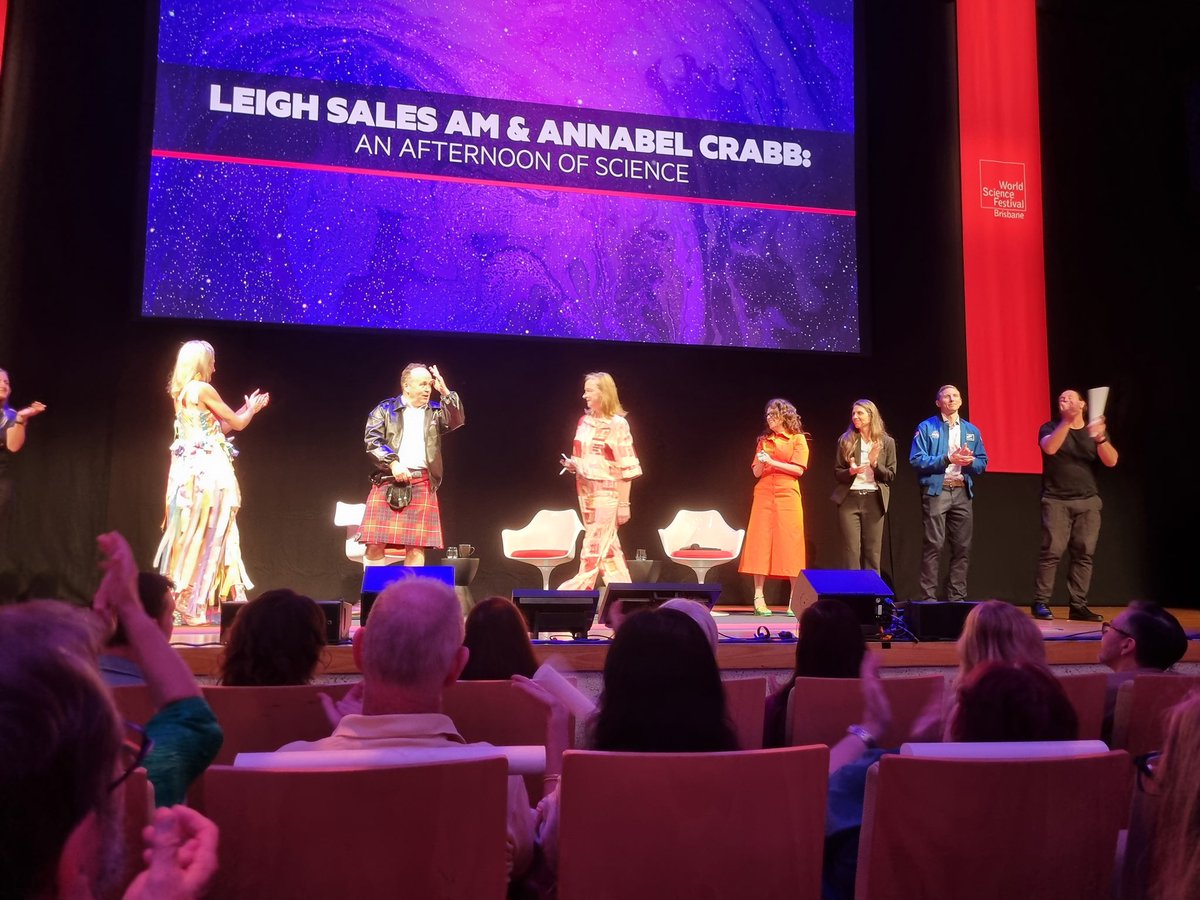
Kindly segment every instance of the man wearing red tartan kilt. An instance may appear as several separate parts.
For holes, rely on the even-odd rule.
[[[398,483],[412,486],[411,500],[402,510],[394,510],[387,500],[387,484],[376,483],[369,494],[359,533],[359,541],[367,545],[366,556],[368,562],[382,560],[386,545],[404,547],[407,566],[424,566],[425,548],[442,548],[443,540],[436,492],[442,480],[441,438],[444,433],[458,429],[465,421],[465,413],[459,396],[448,388],[437,367],[411,362],[401,373],[401,395],[381,402],[369,415],[365,433],[366,451],[373,459],[380,474],[389,475]],[[439,393],[441,404],[429,402],[433,389]]]

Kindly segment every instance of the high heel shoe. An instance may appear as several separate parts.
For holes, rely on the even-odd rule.
[[[773,614],[771,609],[766,605],[764,596],[754,596],[754,614],[757,616],[770,616]]]

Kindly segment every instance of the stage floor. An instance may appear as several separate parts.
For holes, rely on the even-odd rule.
[[[722,670],[785,670],[793,668],[797,622],[780,607],[772,616],[747,615],[745,606],[727,607],[718,605],[716,621],[720,638],[716,657]],[[1100,624],[1068,621],[1066,608],[1056,608],[1054,621],[1035,621],[1046,640],[1047,659],[1051,665],[1095,665],[1097,661]],[[957,663],[954,642],[917,642],[895,639],[889,644],[869,640],[868,647],[879,651],[884,668],[955,667]],[[572,641],[568,638],[534,642],[539,661],[553,655],[561,657],[577,672],[601,672],[612,632],[607,627],[593,626],[586,641]],[[172,641],[197,676],[215,676],[221,649],[217,625],[175,628]],[[349,644],[331,645],[317,676],[356,674],[356,669]],[[1174,609],[1175,614],[1192,639],[1183,661],[1194,664],[1200,663],[1200,610]],[[1123,607],[1094,608],[1108,620],[1122,611]],[[356,609],[352,633],[358,628]]]

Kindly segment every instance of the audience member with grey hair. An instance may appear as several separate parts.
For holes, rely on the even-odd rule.
[[[372,607],[368,625],[355,632],[352,653],[363,678],[340,703],[327,702],[326,706],[336,724],[332,736],[319,741],[287,743],[279,752],[344,750],[419,749],[426,757],[431,749],[459,747],[467,743],[458,732],[452,720],[442,713],[442,692],[459,678],[470,653],[464,645],[464,622],[458,599],[451,587],[433,579],[413,578],[400,580],[382,590]],[[524,874],[533,859],[532,811],[522,777],[509,777],[508,860],[510,878]],[[565,712],[558,708],[559,729],[566,734]]]
[[[0,609],[0,810],[0,895],[19,898],[109,897],[120,888],[126,852],[136,854],[138,849],[123,847],[122,821],[124,780],[142,758],[123,738],[122,723],[96,666],[95,653],[106,633],[90,613],[59,601],[41,600]],[[214,824],[185,806],[158,810],[146,837],[147,870],[138,875],[125,893],[126,900],[187,900],[203,895],[216,867],[217,830]],[[136,573],[127,545],[114,534],[101,538],[109,567],[94,605],[102,612],[130,604],[140,609],[133,586]]]

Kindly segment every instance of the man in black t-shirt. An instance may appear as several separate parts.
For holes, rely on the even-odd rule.
[[[1058,397],[1059,422],[1046,422],[1038,432],[1043,464],[1041,504],[1042,518],[1042,543],[1031,611],[1034,618],[1054,619],[1048,605],[1063,551],[1069,551],[1070,560],[1068,577],[1069,619],[1097,622],[1103,617],[1087,608],[1087,598],[1093,567],[1093,557],[1100,529],[1102,503],[1098,493],[1095,475],[1097,462],[1113,468],[1117,463],[1119,455],[1109,439],[1104,417],[1088,422],[1085,417],[1086,404],[1078,390],[1065,390]]]

